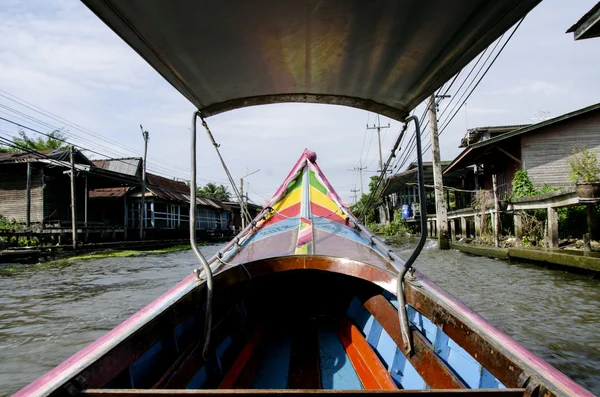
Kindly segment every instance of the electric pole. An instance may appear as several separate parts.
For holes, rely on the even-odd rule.
[[[353,194],[354,192],[354,202],[356,205],[357,199],[357,195],[356,193],[360,190],[356,189],[352,189],[350,190]]]
[[[450,249],[448,231],[447,210],[444,196],[439,143],[437,117],[437,110],[436,97],[433,93],[429,99],[428,109],[430,130],[433,165],[433,170],[436,210],[436,224],[437,228],[439,245],[440,249],[445,250]]]
[[[70,148],[70,166],[71,188],[71,209],[72,231],[72,245],[74,250],[77,249],[77,228],[76,205],[76,190],[75,177],[74,154],[74,148],[72,145]]]
[[[140,234],[139,236],[140,240],[144,240],[144,228],[146,220],[145,196],[146,190],[146,167],[147,151],[149,136],[149,132],[143,129],[142,125],[140,123],[140,127],[144,141],[144,152],[142,172],[142,190],[141,201],[140,224]]]
[[[248,212],[246,203],[244,201],[244,178],[245,178],[256,173],[260,171],[260,169],[259,169],[247,174],[240,178],[240,209],[241,225],[242,229],[244,229],[246,225],[246,221],[245,216],[249,216],[249,212]]]
[[[240,207],[241,227],[242,231],[245,227],[246,220],[244,212],[245,205],[244,204],[244,191],[243,189],[244,185],[244,181],[243,176],[240,180]]]
[[[353,167],[353,169],[347,169],[347,171],[350,171],[354,172],[355,171],[359,171],[360,183],[360,191],[362,196],[364,194],[363,185],[363,176],[362,171],[368,167],[362,167],[362,161],[360,161],[359,166],[360,167]]]
[[[378,116],[378,122],[377,127],[374,123],[373,127],[369,127],[367,123],[367,130],[371,129],[372,130],[376,129],[377,131],[378,136],[379,156],[379,167],[380,173],[383,169],[382,149],[381,147],[381,135],[380,133],[382,128],[390,128],[389,122],[387,126],[382,126],[380,125],[379,114]]]

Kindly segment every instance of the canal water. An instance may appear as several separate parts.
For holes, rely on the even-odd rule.
[[[35,379],[114,327],[190,273],[195,265],[191,250],[169,254],[124,258],[110,258],[69,263],[61,266],[36,265],[0,266],[0,395],[9,395]],[[416,266],[445,289],[459,298],[489,321],[595,394],[600,395],[600,280],[556,270],[550,270],[527,264],[508,263],[503,261],[466,255],[456,251],[442,252],[434,248],[434,243],[429,241]],[[202,247],[205,255],[212,255],[219,247]],[[398,247],[399,251],[409,252],[407,247]]]

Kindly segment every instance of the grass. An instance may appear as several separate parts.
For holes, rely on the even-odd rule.
[[[79,261],[85,261],[94,259],[134,257],[150,255],[163,254],[188,250],[191,248],[189,244],[184,244],[160,249],[138,250],[108,250],[98,251],[80,255],[60,258],[55,260],[29,264],[9,264],[5,266],[0,266],[0,276],[9,276],[18,271],[30,271],[34,269],[38,271],[42,270],[59,269],[70,266]]]
[[[95,259],[100,259],[116,257],[129,257],[140,256],[169,253],[182,251],[190,249],[190,244],[185,245],[178,245],[161,249],[149,250],[109,250],[93,252],[88,254],[72,256],[63,260],[68,261],[77,261]]]

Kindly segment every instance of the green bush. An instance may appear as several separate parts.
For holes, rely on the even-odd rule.
[[[15,219],[9,220],[7,218],[0,214],[0,230],[8,230],[19,229],[20,227],[19,223],[14,220]]]
[[[524,197],[533,196],[538,194],[533,183],[529,177],[527,170],[521,170],[516,172],[512,181],[512,193],[510,199],[520,198]]]
[[[411,233],[411,231],[406,221],[402,217],[401,210],[395,210],[394,215],[394,220],[387,224],[370,223],[366,226],[375,234],[391,237]]]
[[[587,148],[573,148],[573,155],[569,162],[570,169],[569,174],[570,180],[577,183],[582,182],[600,182],[600,168],[598,165],[597,157],[595,152],[591,151]]]
[[[573,206],[569,207],[557,208],[558,219],[559,227],[558,225],[559,233],[559,237],[563,238],[567,238],[571,237],[576,238],[581,238],[584,233],[587,233],[587,210],[586,206]]]

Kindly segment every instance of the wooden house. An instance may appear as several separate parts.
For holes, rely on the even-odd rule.
[[[386,180],[381,192],[382,204],[378,207],[379,215],[379,219],[384,219],[386,208],[389,212],[388,219],[392,220],[394,215],[394,211],[402,208],[403,204],[411,206],[413,215],[418,216],[420,213],[417,180],[418,173],[416,161],[409,165],[405,171],[392,176]],[[427,214],[435,214],[436,210],[435,205],[435,193],[433,187],[434,182],[433,177],[433,162],[424,162],[423,164],[427,211]],[[447,176],[444,181],[445,186],[449,184],[460,186],[464,189],[471,188],[474,180],[473,171],[469,169],[461,169]],[[454,193],[446,190],[447,203],[456,205],[456,199]],[[441,166],[444,170],[450,163],[450,161],[441,161]],[[383,205],[384,200],[388,205]]]
[[[71,199],[71,166],[69,149],[25,153],[0,153],[0,214],[6,219],[23,225],[27,233],[34,232],[69,236],[72,228]],[[86,239],[102,238],[107,234],[113,238],[138,238],[138,234],[134,233],[140,226],[142,188],[141,171],[143,164],[141,158],[90,160],[79,151],[74,150],[75,200],[78,233],[84,234]],[[186,238],[189,232],[189,189],[186,183],[148,173],[146,177],[145,204],[147,237],[162,238]],[[231,227],[230,207],[217,200],[197,197],[197,229],[208,234],[229,234]]]
[[[600,37],[600,2],[599,2],[593,7],[584,15],[573,25],[568,29],[566,33],[573,33],[575,40],[587,39]]]
[[[227,201],[223,203],[231,209],[231,214],[232,218],[231,220],[231,224],[236,231],[242,230],[242,223],[240,203],[237,201]],[[247,209],[252,219],[258,215],[262,209],[262,206],[250,202],[246,202]]]
[[[150,173],[146,173],[146,189],[144,195],[144,205],[146,213],[144,228],[148,235],[157,236],[167,233],[171,236],[177,236],[184,237],[189,232],[189,204],[190,200],[189,187],[185,182],[171,179]],[[90,192],[90,198],[103,201],[102,212],[102,218],[107,222],[116,222],[127,227],[131,232],[140,227],[140,220],[142,212],[142,187],[141,178],[143,162],[141,158],[124,158],[120,159],[105,159],[92,161],[95,166],[122,176],[135,178],[135,183],[131,183],[124,187],[96,189]],[[230,208],[219,200],[197,197],[197,229],[206,233],[225,232],[230,229]]]
[[[534,183],[539,188],[546,184],[556,188],[570,186],[568,161],[575,148],[586,147],[600,155],[600,104],[596,104],[554,118],[513,130],[467,146],[443,171],[444,178],[457,170],[476,167],[483,171],[482,188],[492,190],[492,175],[496,173],[499,194],[501,199],[508,197],[511,193],[512,181],[516,171],[525,169]]]
[[[44,225],[66,223],[71,223],[71,199],[69,150],[48,150],[39,152],[25,153],[0,153],[0,215],[9,220],[28,225],[33,224]],[[83,204],[86,195],[83,175],[87,174],[93,165],[81,152],[74,150],[74,158],[76,177],[80,183],[76,183],[76,199]],[[77,208],[78,216],[82,221],[85,217],[85,207],[82,205]]]

